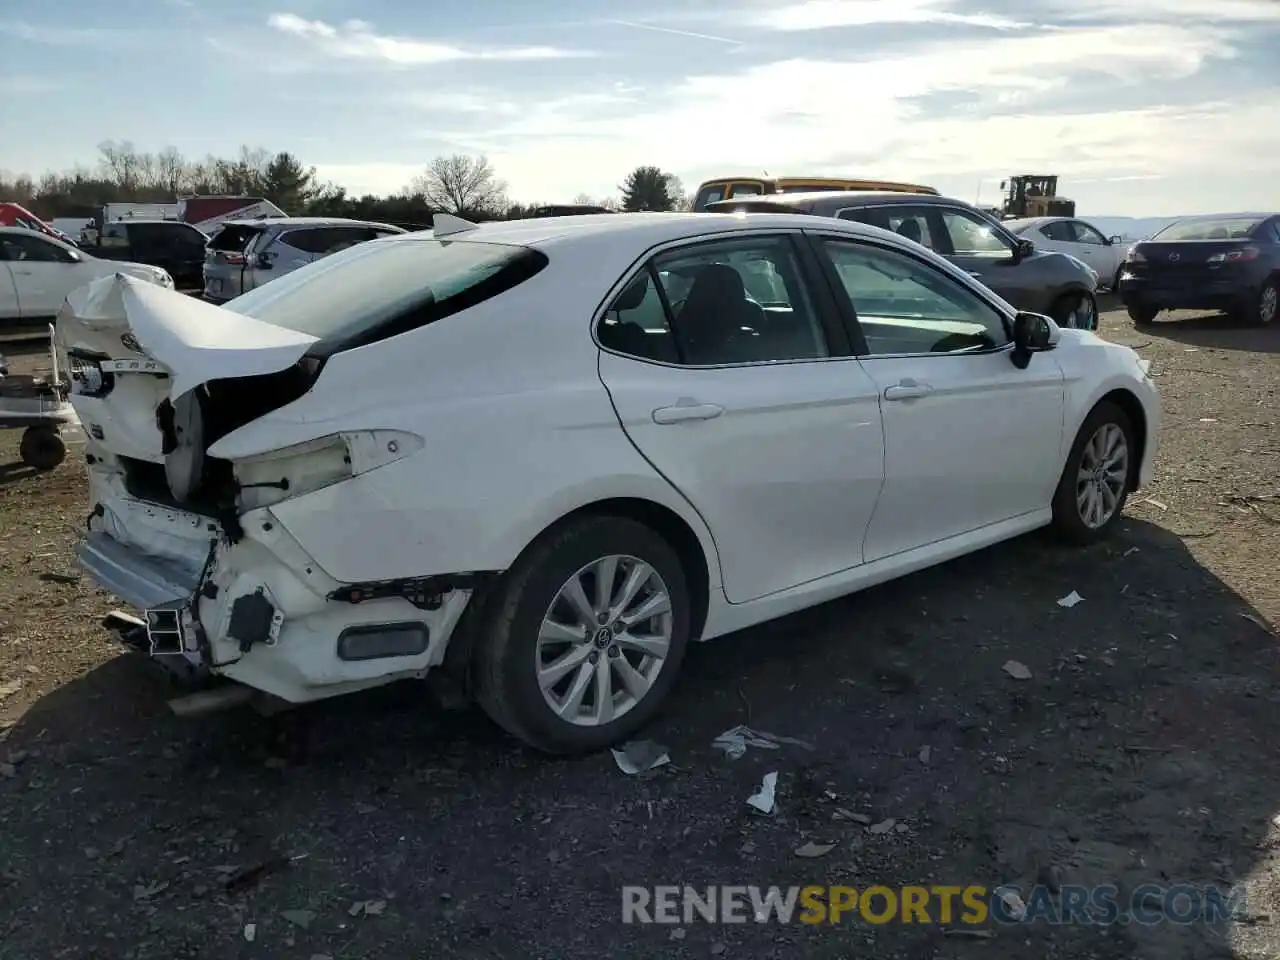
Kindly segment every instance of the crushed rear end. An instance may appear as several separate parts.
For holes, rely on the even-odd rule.
[[[86,432],[90,506],[77,560],[98,584],[141,614],[146,629],[133,633],[147,654],[188,677],[221,676],[288,702],[300,703],[424,673],[443,659],[444,648],[470,594],[465,583],[438,578],[358,583],[338,581],[294,537],[274,509],[326,488],[350,481],[420,451],[421,438],[394,430],[349,430],[255,450],[234,443],[236,431],[303,397],[316,382],[324,362],[307,355],[316,338],[117,275],[91,284],[70,296],[57,323],[59,346],[77,367],[71,400]]]

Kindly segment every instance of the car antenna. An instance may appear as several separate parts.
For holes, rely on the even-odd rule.
[[[478,225],[460,217],[444,213],[438,213],[433,216],[432,232],[436,238],[445,237],[476,230]]]

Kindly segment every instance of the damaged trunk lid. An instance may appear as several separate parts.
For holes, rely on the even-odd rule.
[[[235,499],[230,465],[206,457],[206,449],[222,436],[301,397],[317,378],[321,362],[305,356],[318,338],[218,307],[200,300],[117,274],[72,291],[56,321],[57,340],[73,367],[72,402],[99,456],[123,471],[128,491],[138,498],[221,514]]]

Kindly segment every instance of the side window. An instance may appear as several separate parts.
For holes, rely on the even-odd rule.
[[[757,196],[763,194],[762,184],[756,183],[739,182],[731,185],[731,197],[736,198],[746,196]]]
[[[726,199],[726,184],[719,183],[706,185],[700,190],[695,198],[694,210],[704,210],[707,205]]]
[[[285,232],[278,237],[277,243],[285,245],[301,252],[315,255],[323,253],[332,245],[333,241],[330,231],[320,228],[304,228]]]
[[[33,234],[29,236],[10,234],[0,235],[0,244],[4,249],[4,259],[11,261],[42,262],[49,263],[74,262],[74,258],[68,254],[64,249]]]
[[[1075,221],[1070,224],[1074,229],[1077,240],[1081,243],[1095,245],[1105,245],[1105,238],[1097,230],[1085,223],[1079,221]]]
[[[1068,221],[1054,221],[1043,226],[1040,232],[1047,238],[1053,241],[1062,242],[1076,242],[1076,237]]]
[[[1280,221],[1274,220],[1270,224],[1270,238],[1276,242],[1280,242]]]
[[[871,356],[914,354],[949,354],[995,349],[1011,342],[1004,318],[997,310],[947,275],[903,254],[857,242],[827,239],[821,240],[852,303]]]
[[[941,209],[939,215],[951,245],[953,255],[967,257],[1002,258],[1012,254],[1013,247],[994,227],[975,216],[953,209]]]
[[[610,307],[598,330],[602,346],[633,356],[697,366],[751,363],[822,358],[829,355],[821,325],[805,288],[791,241],[785,237],[702,243],[658,255],[645,273],[631,282]]]
[[[927,209],[918,207],[900,206],[875,206],[873,207],[845,209],[839,212],[838,217],[860,222],[896,233],[931,249],[938,250],[938,244],[931,228]]]

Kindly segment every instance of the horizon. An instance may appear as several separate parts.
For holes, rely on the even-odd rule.
[[[1106,209],[1108,217],[1165,218],[1229,210],[1280,209],[1280,188],[1273,171],[1280,140],[1273,118],[1280,110],[1280,4],[1270,0],[1125,0],[802,0],[791,2],[667,0],[638,18],[617,0],[553,0],[533,14],[510,0],[489,0],[460,21],[444,11],[340,0],[299,0],[266,9],[235,0],[122,0],[110,6],[72,0],[54,10],[27,0],[12,0],[0,19],[0,89],[8,101],[0,125],[0,171],[35,176],[97,163],[99,143],[128,141],[147,153],[173,147],[189,158],[230,154],[247,144],[290,153],[351,193],[394,194],[441,154],[486,155],[516,202],[568,202],[576,196],[609,197],[632,168],[653,164],[679,178],[688,194],[704,179],[733,172],[873,177],[929,183],[945,194],[982,205],[998,201],[1000,180],[1025,170],[1051,172],[1079,210]]]

